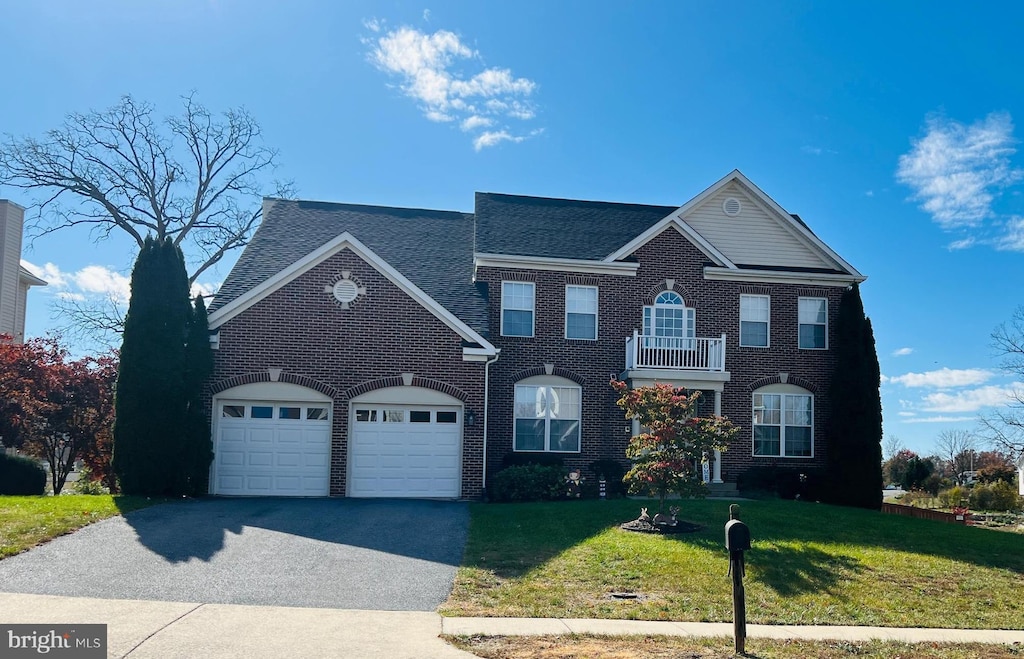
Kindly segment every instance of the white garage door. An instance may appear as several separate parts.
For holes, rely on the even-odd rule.
[[[218,404],[217,432],[214,467],[214,494],[230,495],[299,496],[327,496],[329,488],[330,444],[330,404],[305,402],[225,401]]]
[[[460,464],[462,425],[462,410],[457,407],[354,404],[351,409],[352,427],[350,461],[349,496],[361,497],[457,498],[460,494]]]

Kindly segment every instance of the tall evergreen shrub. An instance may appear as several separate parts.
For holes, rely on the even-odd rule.
[[[115,399],[113,466],[125,494],[172,495],[185,493],[185,447],[187,398],[185,370],[185,343],[192,312],[189,300],[189,287],[182,253],[168,237],[162,241],[147,236],[132,272],[130,301],[124,329]]]
[[[842,295],[837,315],[835,339],[836,365],[829,389],[831,415],[828,426],[826,499],[836,504],[880,510],[882,501],[882,420],[880,396],[880,373],[871,323],[865,315],[858,285],[854,285]]]

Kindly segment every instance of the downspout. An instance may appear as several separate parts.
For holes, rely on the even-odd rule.
[[[489,402],[489,366],[499,360],[501,349],[497,349],[494,358],[485,362],[485,379],[483,417],[483,446],[482,469],[482,489],[486,489],[487,461],[487,441]]]

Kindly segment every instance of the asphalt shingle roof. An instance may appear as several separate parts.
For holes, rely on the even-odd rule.
[[[486,292],[473,283],[473,250],[474,238],[473,215],[457,212],[304,201],[276,200],[211,303],[211,311],[222,307],[338,236],[347,231],[461,320],[486,338],[488,332]]]
[[[580,259],[603,259],[676,210],[678,206],[661,206],[534,197],[478,192],[475,198],[477,241],[476,251],[481,253]]]

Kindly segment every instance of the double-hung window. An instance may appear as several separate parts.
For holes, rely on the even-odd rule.
[[[753,394],[753,455],[761,457],[813,457],[813,396],[809,393],[779,393],[757,392]]]
[[[740,295],[740,345],[746,347],[769,347],[770,312],[770,297],[766,295]]]
[[[515,386],[514,419],[514,451],[580,452],[581,389],[577,386],[561,386],[538,384],[519,384]]]
[[[565,334],[567,339],[597,340],[598,299],[598,288],[593,286],[567,285],[565,301],[566,307],[566,330]]]
[[[502,283],[501,312],[501,336],[533,337],[534,331],[535,284],[531,282],[521,282],[507,281]]]
[[[827,349],[827,298],[808,298],[800,297],[798,301],[798,324],[798,344],[800,349]]]

